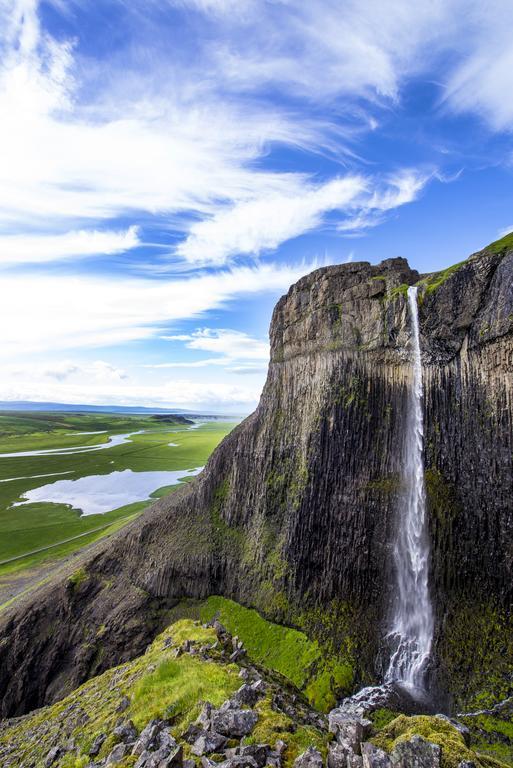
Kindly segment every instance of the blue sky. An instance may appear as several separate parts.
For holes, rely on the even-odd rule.
[[[403,256],[422,273],[456,263],[513,227],[513,4],[507,0],[432,0],[419,7],[405,0],[311,0],[307,3],[279,0],[0,0],[0,264],[2,328],[0,398],[170,406],[246,413],[255,406],[266,375],[268,326],[274,303],[300,275],[325,264]]]

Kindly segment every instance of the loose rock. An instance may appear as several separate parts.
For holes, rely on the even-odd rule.
[[[428,741],[419,736],[415,735],[408,741],[401,742],[395,746],[390,755],[390,761],[394,768],[440,768],[441,754],[441,747]]]
[[[390,768],[391,764],[389,757],[385,752],[368,742],[361,744],[361,749],[363,768]]]
[[[251,710],[227,709],[225,712],[220,709],[212,712],[211,722],[213,730],[230,738],[246,736],[252,731],[258,721],[258,717],[257,713]]]
[[[323,764],[322,757],[318,750],[311,745],[305,752],[298,756],[294,762],[294,768],[322,768]]]

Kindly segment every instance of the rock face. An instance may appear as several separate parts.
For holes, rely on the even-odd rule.
[[[411,377],[408,347],[410,335],[405,289],[420,279],[402,258],[374,266],[364,263],[322,268],[301,279],[276,305],[271,326],[271,364],[259,408],[224,440],[196,481],[155,503],[141,518],[83,559],[87,578],[76,585],[61,576],[3,614],[0,626],[0,684],[4,715],[18,714],[55,699],[90,676],[139,653],[166,621],[165,610],[183,598],[221,594],[258,608],[272,619],[300,625],[351,650],[357,683],[379,680],[381,638],[390,606],[391,561],[407,388]],[[508,633],[513,577],[513,251],[482,251],[443,279],[428,279],[420,286],[420,322],[425,384],[426,474],[432,550],[431,579],[437,622],[436,654],[433,676],[462,706],[484,687],[503,699],[513,663],[513,632]],[[478,671],[474,667],[475,653],[481,658]],[[106,627],[99,641],[97,629]]]

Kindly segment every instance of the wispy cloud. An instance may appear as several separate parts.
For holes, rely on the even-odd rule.
[[[262,362],[267,362],[269,358],[269,342],[257,339],[244,332],[228,329],[203,328],[195,331],[191,334],[165,335],[161,337],[164,341],[183,342],[188,349],[211,352],[221,356],[218,357],[184,361],[170,361],[143,365],[144,368],[158,369],[175,368],[203,368],[213,366],[222,366],[228,370],[238,373],[262,372]],[[261,361],[256,364],[248,361]]]
[[[202,316],[210,310],[221,308],[236,298],[267,292],[283,291],[303,274],[317,265],[311,264],[294,266],[263,264],[253,268],[243,267],[183,279],[145,280],[126,277],[114,278],[55,276],[30,277],[7,274],[2,278],[2,301],[0,305],[0,325],[3,329],[0,355],[5,358],[39,352],[106,346],[162,336],[169,323]],[[230,337],[204,334],[190,342],[200,344],[200,348],[220,352],[229,345]],[[232,335],[231,343],[236,344],[236,337]]]
[[[33,235],[29,234],[17,235],[0,235],[0,267],[29,263],[33,264],[99,255],[112,255],[125,252],[140,245],[137,226],[131,226],[127,230],[121,231],[78,230],[54,235]]]

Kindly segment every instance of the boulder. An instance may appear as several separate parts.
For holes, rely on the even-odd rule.
[[[360,755],[360,745],[370,734],[372,730],[372,722],[361,717],[348,715],[343,709],[337,708],[330,712],[328,718],[329,728],[330,732],[335,734],[337,742],[343,746],[349,746],[356,754]]]
[[[213,706],[210,702],[206,702],[203,706],[197,719],[196,724],[201,727],[205,730],[209,730],[211,726],[211,718],[213,710]]]
[[[263,768],[270,763],[268,763],[269,756],[273,753],[269,744],[253,744],[249,745],[245,745],[238,748],[238,755],[245,757],[249,756],[253,758],[259,768]]]
[[[91,757],[96,757],[100,751],[101,748],[107,736],[105,733],[101,733],[96,736],[89,750],[88,755]]]
[[[155,751],[145,750],[139,757],[133,768],[182,768],[183,764],[183,751],[180,745],[174,743],[170,745],[167,744],[160,747]]]
[[[441,762],[441,749],[439,745],[430,742],[415,734],[410,740],[398,743],[393,749],[390,755],[390,762],[394,768],[440,768]]]
[[[213,730],[230,738],[238,738],[248,735],[254,728],[258,719],[258,714],[251,710],[235,709],[228,709],[224,711],[221,709],[212,711],[211,721]]]
[[[361,751],[363,764],[363,768],[391,768],[391,763],[388,755],[382,750],[370,743],[366,742],[361,744]]]
[[[214,731],[202,731],[195,740],[191,749],[192,753],[201,757],[202,755],[209,754],[216,752],[223,748],[226,743],[226,737]]]
[[[117,742],[128,743],[133,743],[137,739],[138,733],[132,721],[130,720],[120,722],[114,729],[113,733],[114,737]]]
[[[255,684],[246,684],[242,685],[232,697],[232,701],[237,704],[238,707],[246,706],[253,707],[256,703],[263,693],[259,688],[255,688]]]
[[[64,748],[59,745],[52,748],[48,753],[45,759],[44,764],[45,768],[50,768],[51,765],[53,765],[55,761],[61,757],[65,752]]]
[[[294,768],[323,768],[323,760],[320,752],[311,745],[307,750],[296,758],[294,762]]]
[[[231,757],[219,764],[218,763],[218,768],[257,768],[257,763],[251,755],[236,755]]]
[[[106,765],[115,764],[120,762],[129,754],[130,750],[129,746],[122,742],[117,744],[109,754],[106,760]]]
[[[329,746],[327,758],[327,768],[347,768],[348,762],[348,757],[351,753],[354,754],[352,749],[333,741]]]

